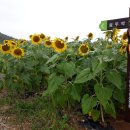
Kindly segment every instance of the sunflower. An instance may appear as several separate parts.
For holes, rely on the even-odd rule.
[[[121,54],[126,53],[127,43],[123,44],[119,50],[120,53],[121,51]]]
[[[41,43],[42,41],[42,40],[39,35],[35,34],[31,36],[31,39],[32,43],[37,45]]]
[[[44,45],[49,48],[50,47],[52,46],[52,41],[48,39],[47,38],[44,42]]]
[[[39,36],[41,39],[45,39],[47,37],[42,33],[40,34],[39,35]]]
[[[26,40],[24,39],[19,39],[18,42],[19,45],[22,45],[26,43]]]
[[[10,41],[9,46],[10,44],[11,49],[16,47],[17,45],[17,43],[13,41]]]
[[[0,50],[1,52],[2,45],[0,42]]]
[[[29,35],[30,40],[32,36],[33,35]]]
[[[80,55],[83,56],[87,55],[89,51],[89,47],[87,43],[82,43],[84,44],[81,44],[78,50]]]
[[[73,40],[75,41],[78,41],[79,40],[79,36],[75,36],[77,37]]]
[[[6,54],[10,53],[11,49],[10,45],[6,44],[3,44],[1,47],[1,49],[2,53]]]
[[[5,44],[9,44],[11,40],[4,40],[3,43]]]
[[[87,35],[88,39],[91,39],[89,40],[93,39],[93,33],[90,33]]]
[[[21,48],[15,48],[11,51],[13,52],[11,53],[14,57],[19,59],[20,58],[23,56],[24,56],[24,50]]]
[[[105,39],[110,39],[112,34],[112,31],[107,31],[103,33],[105,34]]]
[[[56,37],[52,43],[52,46],[56,52],[62,52],[66,50],[67,49],[67,45],[64,41],[64,40],[57,38]]]
[[[67,42],[68,41],[68,37],[65,37],[65,41]]]
[[[118,43],[119,40],[118,36],[114,36],[116,35],[112,36],[112,39],[113,43]]]
[[[117,37],[120,31],[120,29],[114,28],[112,32],[111,39],[112,37],[112,40],[116,38],[114,37]]]
[[[128,40],[127,32],[124,32],[122,36],[121,34],[121,41],[123,41],[127,42]]]

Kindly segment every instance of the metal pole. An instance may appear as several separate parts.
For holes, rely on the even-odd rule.
[[[126,91],[126,107],[125,116],[125,120],[128,122],[130,122],[130,7],[129,9],[129,13],[128,26],[127,35],[128,39],[127,52],[128,59],[127,60],[127,76]]]

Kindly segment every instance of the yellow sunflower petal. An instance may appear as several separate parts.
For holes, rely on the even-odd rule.
[[[31,36],[31,40],[33,44],[37,45],[41,43],[42,41],[42,40],[39,35],[35,34]]]
[[[80,55],[83,56],[87,55],[89,51],[89,47],[88,44],[84,43],[82,44],[81,44],[78,50]]]
[[[21,48],[16,48],[14,49],[13,49],[11,54],[16,58],[20,59],[23,55],[24,57],[24,50]]]
[[[63,52],[67,49],[67,45],[64,40],[58,39],[60,38],[55,38],[53,42],[52,41],[52,46],[56,52]]]
[[[10,53],[11,49],[10,45],[6,44],[3,44],[1,47],[1,49],[2,53],[6,54]]]
[[[52,41],[48,39],[47,38],[44,42],[44,45],[49,48],[50,47],[52,46]]]

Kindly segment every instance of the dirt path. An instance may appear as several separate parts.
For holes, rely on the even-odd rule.
[[[13,116],[0,115],[0,130],[31,130],[30,124],[28,123],[17,123],[15,119],[15,116],[11,115]]]

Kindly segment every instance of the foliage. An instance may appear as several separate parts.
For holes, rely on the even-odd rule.
[[[116,106],[117,101],[121,106],[124,104],[125,84],[126,66],[126,62],[127,56],[124,50],[126,42],[116,33],[115,32],[119,30],[109,31],[109,36],[108,33],[106,39],[100,38],[93,41],[89,38],[84,39],[80,42],[77,38],[70,42],[68,42],[65,40],[56,38],[52,43],[54,45],[50,48],[51,40],[47,37],[41,40],[38,34],[31,37],[32,43],[34,42],[35,44],[28,43],[21,46],[25,51],[24,57],[17,59],[13,57],[9,54],[1,54],[0,63],[0,69],[1,73],[5,74],[5,78],[1,85],[8,88],[14,93],[24,94],[26,92],[32,92],[37,93],[44,89],[43,96],[46,97],[48,96],[52,101],[54,107],[63,107],[61,108],[69,107],[67,108],[75,107],[81,105],[82,110],[83,114],[89,114],[91,111],[91,115],[94,121],[98,120],[101,116],[101,118],[104,123],[104,117],[103,113],[108,114],[115,118],[116,118],[116,110],[120,106]],[[46,39],[50,40],[49,47],[44,46]],[[42,41],[42,43],[39,42]]]

